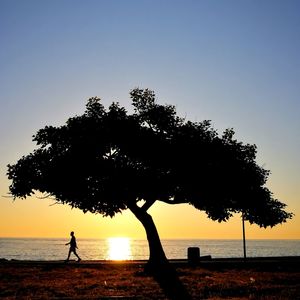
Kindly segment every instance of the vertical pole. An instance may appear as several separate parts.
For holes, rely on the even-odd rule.
[[[246,260],[246,246],[245,231],[245,226],[244,213],[242,213],[242,222],[243,238],[243,248],[244,256],[244,260]]]

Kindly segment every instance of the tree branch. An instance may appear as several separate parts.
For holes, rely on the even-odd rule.
[[[140,207],[134,202],[130,202],[132,203],[128,203],[127,206],[134,214],[135,216],[136,214],[140,209],[141,211],[141,207]]]
[[[51,194],[49,194],[51,193],[47,194],[43,196],[39,197],[40,196],[36,196],[37,199],[47,199],[48,198],[53,199],[55,198],[50,198]]]
[[[173,200],[167,199],[160,199],[159,201],[169,204],[173,205],[176,204],[181,204],[188,203],[186,200],[182,199],[183,200],[177,199],[171,199]]]
[[[58,201],[56,201],[53,203],[48,205],[51,206],[57,205],[64,204]]]
[[[156,200],[147,200],[141,208],[142,209],[146,211],[154,204]]]
[[[11,195],[3,195],[0,197],[6,198],[10,198],[14,199],[15,197]]]

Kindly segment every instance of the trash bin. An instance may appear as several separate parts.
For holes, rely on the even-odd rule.
[[[200,260],[200,248],[198,247],[189,247],[188,250],[187,254],[188,256],[188,262],[191,264],[197,264]]]

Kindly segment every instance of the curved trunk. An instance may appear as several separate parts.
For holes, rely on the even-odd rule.
[[[146,232],[148,242],[149,246],[149,260],[148,264],[151,265],[160,265],[168,262],[162,246],[161,243],[158,232],[151,216],[144,210],[136,205],[134,206],[130,206],[129,208],[136,217],[142,224]]]
[[[155,225],[152,218],[144,208],[138,207],[136,204],[128,206],[132,212],[142,224],[145,229],[149,246],[149,252],[150,252],[148,264],[146,265],[145,270],[148,274],[149,272],[159,284],[164,291],[166,295],[169,299],[180,300],[184,299],[187,300],[191,298],[187,291],[181,282],[175,270],[171,265],[168,260],[165,254]]]

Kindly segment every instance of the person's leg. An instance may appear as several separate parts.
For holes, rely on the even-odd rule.
[[[75,249],[73,252],[78,259],[79,262],[81,259],[77,253]]]
[[[68,257],[67,257],[66,261],[70,261],[69,260],[71,253],[71,248],[70,248],[68,253]]]

